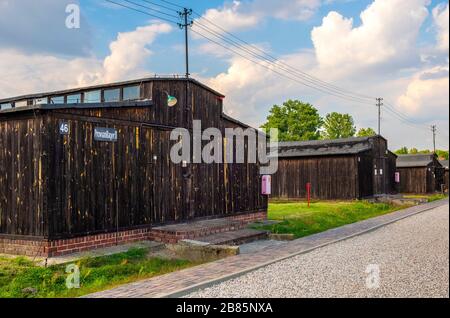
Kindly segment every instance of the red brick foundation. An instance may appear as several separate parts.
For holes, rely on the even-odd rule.
[[[224,226],[203,228],[187,232],[170,232],[158,231],[150,228],[118,232],[118,234],[114,233],[91,235],[77,238],[57,240],[53,241],[34,239],[20,239],[4,238],[0,237],[0,253],[18,255],[23,255],[33,257],[54,257],[101,248],[147,240],[154,240],[165,243],[175,243],[183,239],[192,239],[217,233],[231,231],[243,228],[249,223],[267,219],[267,212],[257,212],[259,213],[245,214],[224,218],[233,221],[237,221]]]
[[[138,230],[124,231],[117,233],[112,233],[93,235],[69,239],[64,239],[52,241],[42,240],[28,240],[0,238],[0,253],[19,255],[24,255],[34,257],[52,257],[59,256],[96,249],[129,243],[147,240],[148,238],[149,229],[140,229]]]
[[[267,220],[267,211],[262,211],[264,212],[260,212],[249,214],[245,214],[229,217],[229,219],[240,221],[242,221],[248,224],[254,222]]]
[[[265,220],[267,219],[267,212],[258,212],[256,213],[244,214],[218,219],[217,218],[218,224],[212,224],[207,222],[201,225],[197,224],[191,228],[185,225],[153,228],[149,234],[149,239],[158,242],[174,244],[181,240],[190,239],[194,239],[220,233],[238,230],[246,228],[249,223]],[[214,219],[209,221],[215,221]],[[226,222],[219,222],[224,221]]]

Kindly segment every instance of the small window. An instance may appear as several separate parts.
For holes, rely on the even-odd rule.
[[[24,101],[19,101],[15,102],[15,106],[16,108],[20,107],[24,107],[28,106],[28,101],[26,100],[22,100]]]
[[[50,104],[63,104],[65,103],[64,98],[64,96],[54,96],[56,97],[51,97],[50,100]]]
[[[105,90],[104,93],[104,102],[116,102],[120,101],[120,89],[111,89],[109,90]]]
[[[81,103],[81,94],[74,94],[72,95],[68,95],[67,98],[67,104],[76,104]]]
[[[124,87],[123,90],[123,100],[139,100],[140,98],[140,86],[132,86],[130,87]]]
[[[42,98],[38,98],[34,99],[33,103],[35,104],[33,105],[39,105],[48,104],[48,98],[46,97]]]
[[[3,103],[5,104],[0,104],[0,110],[12,109],[10,108],[12,108],[12,104],[10,103]]]
[[[101,101],[101,91],[99,90],[95,91],[93,91],[85,92],[84,99],[84,103],[100,103]]]

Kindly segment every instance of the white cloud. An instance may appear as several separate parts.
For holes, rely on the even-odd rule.
[[[371,96],[382,96],[388,101],[398,102],[398,110],[403,112],[413,120],[424,125],[439,123],[441,131],[448,130],[448,58],[445,66],[429,66],[420,60],[421,49],[417,42],[418,35],[428,14],[427,6],[430,1],[422,0],[375,0],[368,8],[361,13],[362,22],[360,26],[355,26],[352,19],[346,19],[338,13],[329,13],[313,33],[314,49],[279,57],[285,62],[312,75],[355,92]],[[273,104],[279,104],[290,98],[298,99],[314,104],[323,115],[331,111],[347,112],[354,116],[358,127],[377,127],[377,110],[375,106],[359,104],[325,95],[273,73],[238,56],[229,56],[222,57],[230,63],[227,70],[210,79],[201,79],[209,85],[225,94],[225,111],[243,121],[255,126],[261,125],[265,120],[269,110]],[[383,112],[382,133],[389,138],[391,147],[395,149],[404,145],[422,148],[429,147],[430,137],[426,131],[403,124],[386,112]],[[207,52],[214,51],[209,47]]]
[[[448,118],[449,94],[449,66],[444,67],[435,67],[431,69],[419,72],[420,73],[414,75],[407,88],[405,93],[398,98],[398,104],[405,113],[409,115],[420,116],[433,116],[433,114],[437,114],[441,117],[446,115]]]
[[[5,70],[2,74],[0,89],[0,96],[5,97],[49,90],[53,90],[79,86],[94,83],[100,79],[102,71],[101,64],[96,58],[60,58],[44,54],[26,54],[16,50],[9,50],[0,50],[0,69]]]
[[[124,33],[119,33],[117,40],[111,43],[110,46],[111,53],[105,60],[103,64],[105,71],[104,79],[106,82],[110,82],[129,77],[145,71],[138,68],[143,64],[145,59],[149,57],[152,53],[148,46],[153,43],[153,42],[158,35],[168,33],[172,30],[171,26],[165,23],[161,24],[158,23],[143,27],[138,27],[135,31]]]
[[[37,54],[24,53],[15,49],[0,49],[0,69],[3,70],[0,88],[0,97],[8,97],[23,94],[83,86],[129,79],[143,76],[148,73],[144,66],[147,59],[152,53],[148,46],[152,44],[158,35],[172,31],[171,25],[163,23],[153,23],[144,27],[139,27],[133,31],[119,34],[116,40],[110,44],[110,54],[103,60],[93,56],[76,58],[64,57],[58,57],[48,54],[41,53]]]
[[[303,21],[311,18],[320,6],[322,1],[318,0],[280,0],[276,1],[268,0],[255,0],[253,4],[253,10],[260,10],[264,15],[286,20],[296,20]]]
[[[352,18],[347,19],[337,12],[330,12],[323,20],[322,25],[314,28],[312,32],[312,39],[316,51],[317,59],[321,67],[338,67],[344,70],[346,69],[367,68],[373,66],[379,66],[384,63],[391,65],[396,63],[405,64],[419,58],[416,41],[421,27],[428,14],[427,5],[430,0],[376,0],[365,10],[361,14],[361,26],[355,26]]]
[[[438,48],[448,53],[449,49],[449,4],[442,3],[433,9],[433,14],[434,22],[436,26],[437,30],[437,36]]]
[[[248,29],[256,26],[263,22],[264,19],[271,17],[284,20],[296,20],[303,21],[312,17],[321,4],[321,0],[255,0],[244,2],[235,0],[226,4],[220,8],[208,9],[203,16],[203,17],[229,31]],[[197,21],[210,27],[215,28],[203,19]],[[221,32],[218,28],[214,30]]]
[[[203,16],[206,19],[213,22],[218,25],[227,30],[243,29],[256,26],[259,22],[259,17],[256,15],[241,13],[242,4],[238,1],[234,1],[233,3],[229,4],[225,4],[222,8],[216,9],[211,9],[207,10]],[[211,27],[208,23],[203,20],[198,21]],[[195,28],[195,22],[194,25]]]

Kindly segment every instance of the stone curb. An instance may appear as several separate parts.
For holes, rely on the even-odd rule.
[[[179,298],[201,289],[207,288],[222,282],[230,280],[267,266],[299,255],[306,254],[317,249],[343,241],[371,232],[383,227],[413,216],[422,213],[426,212],[449,203],[449,199],[444,199],[442,200],[429,203],[423,205],[423,209],[410,213],[388,221],[383,222],[364,230],[350,235],[346,235],[340,238],[297,252],[251,267],[235,273],[229,274],[207,281],[193,285],[187,288],[183,288],[174,292],[166,294],[160,296],[160,298]],[[404,211],[403,209],[396,212]]]

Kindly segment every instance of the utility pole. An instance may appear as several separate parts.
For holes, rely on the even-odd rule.
[[[433,138],[433,144],[434,154],[436,154],[436,137],[437,127],[436,125],[432,125]]]
[[[183,11],[178,12],[183,22],[178,24],[180,28],[185,30],[185,59],[186,63],[185,98],[184,114],[186,127],[193,128],[193,115],[190,103],[190,88],[189,81],[190,76],[189,65],[189,39],[188,28],[193,25],[193,21],[189,21],[189,17],[192,15],[193,11],[192,9],[184,8]],[[194,217],[193,205],[192,190],[192,166],[189,161],[183,169],[184,188],[183,191],[183,215],[182,217],[184,221],[191,221]],[[192,163],[192,154],[190,159]]]
[[[185,30],[185,48],[186,68],[186,78],[189,78],[190,74],[189,69],[189,44],[188,27],[192,26],[194,22],[193,21],[189,21],[189,17],[192,15],[193,11],[192,9],[184,8],[182,12],[178,12],[180,16],[183,20],[183,24],[181,23],[178,24],[180,28]]]
[[[382,136],[381,135],[381,108],[383,105],[382,100],[383,102],[383,98],[377,98],[376,101],[377,101],[378,113],[378,135]]]

